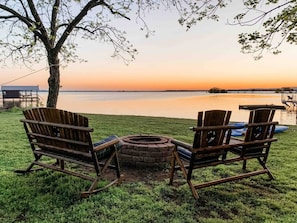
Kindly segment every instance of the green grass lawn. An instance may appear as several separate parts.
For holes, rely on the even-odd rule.
[[[90,183],[75,177],[48,170],[39,171],[25,175],[18,175],[12,172],[16,169],[25,168],[32,161],[33,156],[21,122],[22,112],[18,110],[0,112],[0,222],[4,223],[19,222],[88,222],[117,222],[121,223],[128,222],[144,223],[153,222],[215,222],[297,222],[297,126],[291,126],[287,132],[274,135],[279,139],[272,146],[267,165],[277,179],[271,181],[266,174],[238,181],[201,189],[199,193],[199,200],[194,200],[187,184],[176,187],[168,186],[168,180],[153,182],[149,185],[142,182],[131,183],[125,182],[118,186],[114,186],[104,191],[85,199],[80,199],[80,191],[87,188]],[[191,142],[192,134],[187,127],[195,125],[195,120],[166,118],[127,116],[99,115],[86,115],[90,121],[90,126],[94,128],[93,140],[96,141],[113,134],[120,136],[142,133],[166,135],[184,141]],[[196,171],[195,176],[197,180],[204,180],[218,177],[240,171],[241,164],[233,165],[219,166]],[[256,163],[248,163],[248,168],[256,168]]]

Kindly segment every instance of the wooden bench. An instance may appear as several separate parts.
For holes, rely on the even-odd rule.
[[[117,146],[120,140],[115,136],[111,136],[99,142],[93,144],[91,137],[92,128],[88,127],[88,118],[78,114],[53,108],[36,108],[23,111],[25,117],[22,121],[33,153],[35,158],[26,170],[15,170],[19,173],[26,173],[36,169],[35,165],[61,172],[85,179],[91,181],[92,183],[88,190],[81,192],[81,197],[86,197],[93,193],[98,192],[116,183],[120,183],[123,177],[120,172],[118,157]],[[97,184],[104,175],[108,168],[113,170],[115,174],[115,179],[102,188],[97,188]],[[70,165],[65,165],[72,163],[87,168],[87,171],[78,171]],[[48,157],[53,158],[54,163],[49,163],[44,158]]]
[[[176,140],[171,141],[175,146],[171,165],[169,185],[173,184],[175,170],[181,170],[183,175],[186,180],[195,199],[198,199],[197,189],[245,178],[261,174],[268,174],[271,180],[273,177],[266,165],[266,162],[269,154],[271,143],[278,140],[273,137],[275,126],[279,123],[271,121],[274,115],[274,111],[269,111],[265,112],[257,110],[251,112],[251,117],[255,112],[257,113],[256,117],[263,115],[270,115],[266,118],[266,122],[257,122],[265,120],[265,118],[250,121],[250,123],[245,125],[246,129],[245,139],[232,138],[231,135],[232,130],[241,128],[241,127],[229,125],[217,125],[209,126],[201,125],[192,129],[195,133],[193,145],[192,145]],[[245,172],[235,176],[230,176],[214,180],[214,181],[198,183],[193,182],[192,176],[193,170],[238,162],[243,162],[243,168]],[[246,172],[246,162],[251,159],[254,159],[258,161],[262,169]],[[272,118],[270,112],[272,112]]]

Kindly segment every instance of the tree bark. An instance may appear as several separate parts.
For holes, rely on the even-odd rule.
[[[59,59],[57,55],[49,55],[48,57],[49,69],[50,77],[49,75],[48,84],[49,88],[48,90],[47,107],[51,107],[56,108],[57,104],[60,86],[60,70]]]

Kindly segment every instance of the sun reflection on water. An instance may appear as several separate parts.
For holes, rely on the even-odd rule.
[[[210,94],[203,92],[61,92],[59,96],[58,108],[81,113],[110,114],[121,115],[130,115],[153,116],[164,117],[185,118],[196,119],[198,111],[215,109],[232,110],[231,120],[240,122],[248,120],[249,110],[239,110],[239,105],[255,104],[276,105],[281,105],[281,101],[280,94],[270,93],[238,93],[216,94]],[[296,125],[296,112],[292,112],[277,110],[275,116],[274,120],[283,124]],[[42,92],[42,97],[46,98],[46,92]]]

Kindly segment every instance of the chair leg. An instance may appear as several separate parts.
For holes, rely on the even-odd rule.
[[[174,174],[176,167],[175,169],[176,160],[185,178],[186,179],[192,193],[195,199],[198,199],[199,197],[197,191],[189,178],[189,174],[188,174],[186,169],[182,162],[179,158],[176,152],[173,152],[173,156],[171,162],[170,176],[169,185],[172,185],[173,183]]]
[[[247,161],[245,160],[244,159],[242,169],[245,170],[246,170],[246,167]]]
[[[264,161],[259,158],[257,158],[261,166],[266,170],[268,175],[271,180],[274,180],[275,179],[271,172],[268,168],[265,163],[265,161]]]
[[[116,152],[114,156],[114,160],[115,164],[117,177],[120,178],[121,176],[120,171],[120,167],[118,153]],[[116,151],[116,147],[114,145],[114,147]]]
[[[171,166],[169,178],[170,178],[169,181],[169,185],[172,185],[173,183],[175,168],[175,163],[176,157],[175,159],[175,154],[173,151],[171,162]]]
[[[267,174],[268,174],[270,179],[272,180],[276,179],[275,178],[272,174],[270,170],[266,167],[265,169],[267,170]]]
[[[195,186],[192,184],[191,180],[187,180],[187,182],[195,199],[197,200],[199,197],[199,196],[196,189],[195,190]]]
[[[59,164],[61,169],[65,169],[65,164],[64,160],[59,160]]]
[[[56,162],[52,165],[58,166],[62,169],[65,169],[65,164],[64,160],[56,159]]]
[[[172,159],[171,169],[170,174],[170,182],[172,183],[174,175],[174,172],[176,168],[175,165],[176,160],[186,180],[188,179],[187,176],[187,171],[183,163],[179,157],[177,153],[178,152],[173,152],[173,156],[174,156]]]
[[[183,174],[185,179],[187,180],[188,178],[188,174],[186,169],[184,165],[178,156],[177,158],[176,158],[181,170]]]

